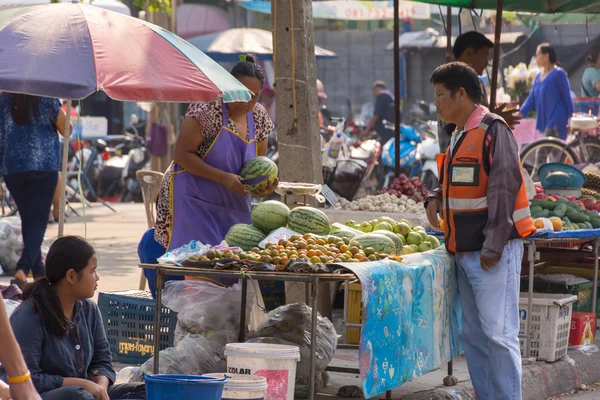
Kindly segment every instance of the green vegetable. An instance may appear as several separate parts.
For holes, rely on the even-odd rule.
[[[587,229],[587,226],[583,223],[577,223],[578,228],[581,229]]]
[[[547,209],[543,209],[536,218],[546,218],[550,216],[550,213],[551,211]]]
[[[568,219],[570,218],[564,217],[562,219],[564,227],[565,226],[567,226],[572,224],[572,222]]]
[[[600,218],[600,216],[598,212],[593,210],[586,210],[588,211],[584,211],[584,214],[591,218]]]
[[[547,200],[532,200],[532,206],[538,206],[544,209],[551,210],[552,210],[556,207],[558,203],[553,201]]]
[[[584,222],[584,225],[586,225],[587,229],[593,229],[593,227],[590,222]]]
[[[589,224],[590,223],[594,229],[600,229],[600,218],[590,218]]]
[[[545,210],[538,206],[535,206],[530,208],[530,212],[533,219],[535,219],[541,217],[541,215],[543,212]]]
[[[566,215],[572,222],[577,223],[589,222],[590,218],[586,215],[582,213],[578,212],[573,213],[572,211],[571,213],[567,213]]]
[[[555,216],[559,218],[560,218],[564,217],[567,211],[567,205],[562,203],[559,203],[554,209],[552,213]]]

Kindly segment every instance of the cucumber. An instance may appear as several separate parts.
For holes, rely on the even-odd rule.
[[[567,205],[575,209],[576,210],[580,209],[579,208],[579,204],[576,202],[568,202]]]
[[[534,205],[537,205],[543,208],[543,209],[552,210],[558,205],[558,203],[553,201],[547,200],[543,200],[545,201],[539,201],[539,203]]]
[[[564,217],[562,219],[564,227],[565,226],[567,226],[572,224],[572,222],[568,219],[570,218]]]
[[[560,199],[556,201],[557,203],[564,204],[568,205],[569,201],[565,199]]]
[[[593,210],[586,210],[588,211],[584,211],[584,214],[591,218],[600,218],[600,214],[597,211]]]
[[[543,209],[539,214],[537,218],[546,218],[550,216],[550,213],[551,211],[547,209]]]
[[[593,227],[590,222],[584,222],[584,225],[586,225],[587,229],[593,229]]]
[[[590,223],[594,229],[600,229],[600,218],[590,218],[589,224]]]
[[[579,213],[579,209],[578,208],[574,208],[568,205],[567,204],[567,209],[566,214],[573,213]]]
[[[565,216],[567,209],[567,208],[566,204],[560,203],[553,209],[552,214],[555,216],[559,218],[561,218]]]
[[[538,206],[533,206],[535,207],[531,207],[530,210],[531,215],[533,219],[539,218],[544,209]]]
[[[587,229],[587,226],[583,223],[577,223],[578,228],[581,229]]]
[[[586,215],[582,213],[567,213],[566,215],[572,222],[577,223],[589,222],[590,218]]]

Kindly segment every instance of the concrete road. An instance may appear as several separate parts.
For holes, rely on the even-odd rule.
[[[94,247],[98,255],[100,280],[98,292],[120,291],[134,289],[138,289],[140,277],[138,266],[137,246],[147,226],[144,204],[114,204],[115,212],[99,204],[94,204],[92,208],[85,208],[85,218],[80,205],[76,207],[79,217],[72,215],[68,219],[65,229],[65,235],[78,235],[86,238]],[[47,237],[51,239],[57,237],[58,227],[56,223],[48,226]],[[8,277],[0,277],[0,284],[7,284],[11,278]]]

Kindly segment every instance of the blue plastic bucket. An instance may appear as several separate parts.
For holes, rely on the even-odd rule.
[[[156,375],[146,375],[144,379],[146,383],[147,400],[196,400],[200,399],[205,400],[221,400],[224,386],[227,381],[225,377],[220,379],[214,378],[190,375],[179,375],[160,374]]]

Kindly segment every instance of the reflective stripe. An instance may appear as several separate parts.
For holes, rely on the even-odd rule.
[[[445,199],[445,207],[448,207],[453,210],[465,210],[480,209],[484,209],[488,207],[487,197],[483,197],[481,198],[469,199],[465,199],[453,198]]]
[[[515,221],[516,222],[528,217],[531,217],[531,215],[529,207],[524,207],[526,208],[519,209],[514,211],[513,216],[513,221]]]
[[[488,127],[489,129],[489,125],[486,125],[488,124],[482,122],[479,126],[479,128],[485,131],[487,131]]]

